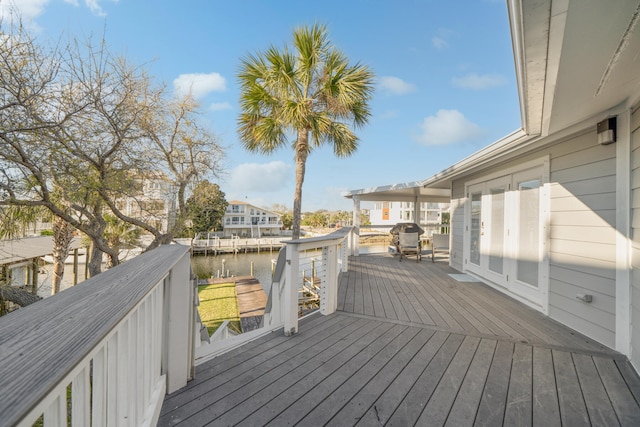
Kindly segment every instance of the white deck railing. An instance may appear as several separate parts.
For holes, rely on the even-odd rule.
[[[49,298],[0,318],[0,426],[30,426],[42,417],[44,426],[126,426],[155,425],[165,394],[182,388],[193,375],[195,310],[194,305],[195,284],[191,278],[189,247],[172,245],[160,247]]]
[[[298,332],[299,307],[298,302],[299,289],[303,288],[305,277],[310,277],[304,273],[305,269],[310,272],[311,277],[315,276],[320,279],[320,312],[325,315],[335,312],[337,305],[337,295],[340,273],[348,271],[348,257],[351,253],[351,247],[353,228],[345,227],[325,236],[286,241],[285,255],[279,257],[270,293],[270,308],[265,314],[264,322],[265,326],[283,325],[286,336]],[[310,269],[309,257],[304,254],[315,250],[313,257],[318,259],[314,263],[314,267]]]
[[[325,315],[335,312],[337,305],[337,296],[340,274],[348,270],[348,258],[352,253],[352,249],[357,238],[352,227],[344,227],[328,235],[317,237],[285,241],[286,247],[280,250],[264,316],[262,328],[208,344],[204,344],[196,349],[196,364],[201,364],[231,349],[272,331],[283,328],[287,336],[298,332],[299,306],[299,292],[310,278],[319,278],[320,312]]]

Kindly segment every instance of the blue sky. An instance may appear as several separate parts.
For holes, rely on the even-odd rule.
[[[335,159],[330,146],[312,152],[308,160],[303,193],[303,211],[352,209],[352,202],[341,196],[344,191],[425,179],[521,127],[512,50],[505,0],[385,0],[326,0],[319,2],[292,0],[184,0],[180,1],[102,0],[0,0],[0,16],[6,20],[10,1],[21,11],[23,22],[42,41],[55,41],[65,37],[104,37],[112,52],[124,55],[136,64],[144,64],[155,79],[177,93],[191,86],[202,108],[203,116],[226,150],[226,176],[219,183],[228,200],[242,200],[267,208],[276,203],[292,207],[295,181],[293,151],[284,149],[268,156],[249,153],[241,147],[236,132],[239,96],[236,75],[241,57],[263,51],[271,45],[281,47],[291,43],[292,30],[297,26],[319,22],[328,26],[331,41],[353,61],[368,65],[376,76],[376,89],[371,104],[372,115],[367,126],[358,131],[360,142],[358,152],[346,159]]]

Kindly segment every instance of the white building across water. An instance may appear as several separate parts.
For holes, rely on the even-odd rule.
[[[370,223],[374,225],[392,226],[400,222],[416,222],[422,225],[426,225],[441,224],[449,211],[450,203],[426,202],[420,203],[419,216],[419,221],[414,220],[416,210],[413,202],[402,202],[398,201],[394,202],[384,201],[375,202],[373,207],[370,211]]]
[[[235,236],[257,238],[269,236],[278,236],[281,234],[282,222],[279,214],[241,201],[230,201],[223,218],[223,237],[228,238]]]

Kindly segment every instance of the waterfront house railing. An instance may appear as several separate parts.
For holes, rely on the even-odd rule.
[[[31,426],[41,418],[44,426],[155,426],[165,394],[183,388],[194,373],[195,311],[195,282],[191,276],[189,246],[169,245],[157,248],[62,292],[0,318],[0,426]]]
[[[357,238],[354,227],[343,227],[328,235],[296,240],[282,241],[286,246],[280,249],[274,272],[261,328],[222,340],[204,344],[196,349],[196,364],[200,364],[231,349],[272,331],[283,328],[286,336],[298,332],[299,306],[299,294],[303,286],[309,286],[309,282],[318,284],[319,300],[319,311],[325,315],[333,313],[337,308],[337,297],[340,273],[348,271],[348,258],[352,253]]]
[[[270,293],[270,310],[266,311],[264,321],[265,325],[282,325],[286,336],[298,332],[299,304],[299,290],[307,285],[310,276],[312,282],[317,278],[319,282],[320,304],[320,312],[325,315],[335,312],[337,305],[337,295],[340,273],[348,271],[348,257],[351,253],[352,234],[355,230],[351,227],[345,227],[327,235],[303,239],[286,241],[285,253],[279,256]],[[307,257],[308,252],[314,253],[313,258],[317,259],[311,268]],[[309,271],[309,276],[304,271]]]

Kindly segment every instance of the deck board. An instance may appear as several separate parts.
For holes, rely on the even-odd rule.
[[[405,397],[409,392],[418,378],[418,374],[423,372],[441,348],[449,336],[449,334],[442,332],[436,332],[399,374],[391,381],[386,389],[381,393],[356,424],[362,426],[382,425],[389,420]],[[343,421],[348,420],[345,417]]]
[[[514,343],[504,342],[498,342],[496,348],[484,388],[480,403],[474,424],[476,426],[486,426],[486,427],[503,425],[508,391],[509,381],[511,374],[511,363],[514,347]]]
[[[524,345],[516,344],[512,359],[512,364],[505,411],[504,424],[509,425],[528,426],[532,425],[532,363],[532,347]]]
[[[539,425],[543,424],[554,425],[560,425],[561,423],[553,361],[551,350],[549,349],[533,347],[533,389],[532,393],[533,401],[533,425]]]
[[[448,380],[439,382],[433,396],[428,402],[417,421],[419,425],[430,426],[439,426],[444,425],[447,420],[454,401],[459,392],[467,372],[480,343],[480,339],[476,337],[467,336],[451,361],[443,376]]]
[[[286,338],[281,331],[266,335],[198,366],[195,379],[184,388],[166,397],[159,422],[160,426],[238,425],[247,426],[274,425],[388,426],[425,425],[477,426],[520,425],[640,425],[640,379],[625,357],[481,283],[459,282],[448,275],[456,272],[443,262],[401,262],[387,255],[372,255],[351,258],[349,272],[342,277],[338,293],[338,312],[329,316],[313,315],[301,320],[298,334]]]
[[[465,376],[464,381],[456,398],[450,413],[446,419],[446,424],[453,427],[458,426],[472,426],[477,412],[493,357],[497,342],[493,340],[482,339]]]
[[[618,421],[605,389],[599,376],[593,360],[588,356],[577,354],[573,354],[573,360],[581,387],[582,393],[587,409],[590,422],[594,425],[612,426],[618,424]]]
[[[333,414],[330,423],[338,425],[352,425],[362,419],[364,415],[373,405],[380,395],[385,392],[389,386],[402,372],[411,362],[416,356],[421,358],[420,353],[426,346],[433,336],[435,332],[430,330],[422,329],[398,355],[392,359],[369,381],[357,390],[358,384],[352,384],[354,393],[350,400],[348,394],[344,395],[344,406],[332,410]],[[410,368],[408,372],[413,372]]]
[[[582,399],[580,386],[575,369],[571,353],[554,350],[552,353],[556,372],[558,396],[562,423],[566,425],[589,425],[589,420],[584,400]]]
[[[413,340],[421,330],[417,328],[406,328],[376,354],[372,357],[367,357],[367,362],[350,376],[350,366],[345,366],[342,371],[336,371],[328,381],[323,382],[321,387],[315,388],[314,391],[321,390],[323,392],[305,396],[320,402],[299,422],[310,425],[322,425],[330,421],[333,416],[354,396],[360,391],[363,386],[373,380],[391,360],[396,360],[396,355],[414,352],[422,343]],[[353,362],[358,363],[358,359]],[[380,390],[375,390],[379,394]]]
[[[612,360],[601,357],[594,357],[593,359],[601,379],[614,408],[621,425],[635,426],[640,425],[640,411],[637,410],[638,404],[627,384],[632,381],[637,383],[638,375],[627,375],[623,377],[622,373]]]

